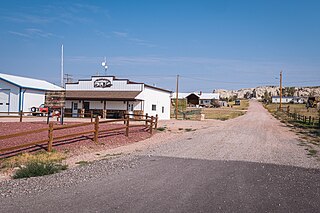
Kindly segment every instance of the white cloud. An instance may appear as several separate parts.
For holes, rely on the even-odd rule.
[[[28,28],[23,31],[24,32],[8,31],[8,33],[22,37],[27,38],[31,38],[29,39],[36,38],[48,38],[52,37],[61,38],[61,36],[56,35],[52,33],[43,31],[43,30],[35,28]]]
[[[119,37],[123,37],[124,38],[128,36],[128,33],[124,32],[115,31],[111,32],[116,36]]]

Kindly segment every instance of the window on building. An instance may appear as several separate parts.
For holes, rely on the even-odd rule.
[[[152,105],[152,111],[156,111],[156,105]]]
[[[164,113],[164,106],[162,106],[162,113]]]

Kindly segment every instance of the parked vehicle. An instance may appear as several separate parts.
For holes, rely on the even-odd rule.
[[[47,115],[49,110],[47,106],[46,108],[44,104],[42,104],[38,107],[32,107],[31,110],[33,116],[43,116]]]

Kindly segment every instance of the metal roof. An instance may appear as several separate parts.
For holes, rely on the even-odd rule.
[[[178,99],[182,99],[186,98],[190,95],[192,94],[197,96],[198,97],[200,98],[198,99],[204,100],[209,99],[207,100],[215,99],[219,99],[219,93],[203,93],[199,94],[198,92],[193,92],[189,93],[178,93]],[[173,93],[172,95],[172,99],[175,99],[176,97],[176,93]]]
[[[202,93],[203,94],[199,95],[201,100],[202,99],[209,99],[207,100],[215,99],[219,99],[219,93]]]
[[[3,80],[22,88],[26,88],[40,90],[48,90],[53,91],[60,90],[64,90],[64,88],[58,86],[48,82],[44,80],[41,80],[24,77],[11,75],[7,74],[0,73],[0,79],[4,79]]]
[[[183,99],[187,97],[190,93],[178,93],[178,99]],[[176,93],[173,93],[172,95],[172,99],[175,99],[176,97]]]

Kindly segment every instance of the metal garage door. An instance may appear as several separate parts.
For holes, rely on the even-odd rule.
[[[8,112],[9,110],[9,100],[10,90],[0,89],[0,112]]]

